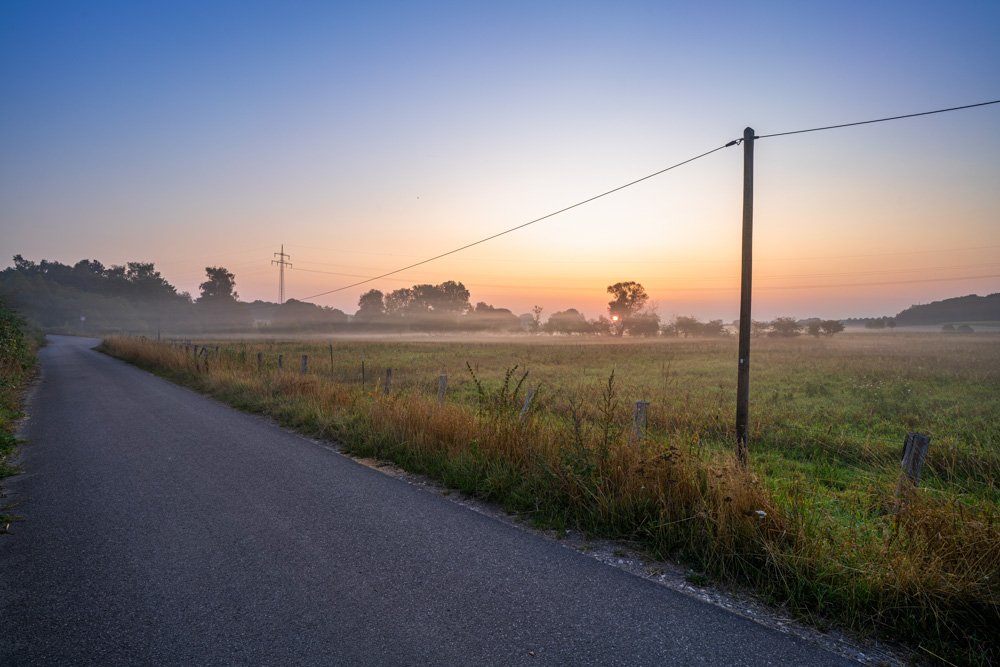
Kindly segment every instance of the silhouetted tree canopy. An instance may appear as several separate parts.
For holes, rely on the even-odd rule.
[[[560,333],[564,334],[585,333],[589,332],[593,330],[592,326],[587,322],[584,315],[574,308],[570,308],[564,311],[559,311],[552,314],[541,328],[547,333]]]
[[[770,323],[771,331],[767,334],[772,337],[787,338],[799,336],[802,331],[802,325],[793,317],[778,317]]]
[[[201,295],[197,301],[202,302],[237,302],[239,297],[235,290],[235,275],[222,267],[206,267],[207,280],[200,284]]]
[[[615,328],[615,334],[619,336],[623,334],[630,319],[642,311],[648,301],[649,297],[642,285],[633,281],[615,283],[607,287],[607,292],[613,296],[613,300],[608,303],[608,310],[612,321],[618,320]]]
[[[358,303],[359,309],[354,316],[360,320],[371,320],[376,319],[384,315],[386,309],[384,299],[384,294],[379,290],[373,289],[361,295]]]

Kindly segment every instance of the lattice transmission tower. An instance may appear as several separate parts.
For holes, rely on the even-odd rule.
[[[284,270],[286,266],[291,268],[292,264],[285,259],[290,259],[290,256],[284,253],[282,244],[280,253],[274,253],[274,256],[280,259],[273,259],[271,264],[279,266],[279,305],[284,303]]]

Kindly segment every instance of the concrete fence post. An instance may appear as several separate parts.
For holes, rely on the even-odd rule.
[[[438,387],[437,400],[439,406],[443,406],[445,401],[445,397],[447,382],[447,375],[440,375],[438,379]]]
[[[634,414],[632,440],[638,442],[644,439],[647,426],[647,415],[649,404],[647,401],[635,401],[634,406]]]
[[[535,392],[535,388],[529,388],[525,400],[524,404],[520,413],[520,422],[523,424],[527,418]]]

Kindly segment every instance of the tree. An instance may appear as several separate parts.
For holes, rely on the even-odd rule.
[[[399,316],[418,316],[432,314],[459,314],[469,312],[472,308],[469,302],[470,293],[461,282],[447,281],[438,285],[423,284],[415,285],[411,288],[400,288],[384,296],[385,311],[389,314]]]
[[[413,300],[413,290],[410,288],[400,288],[385,295],[384,302],[385,312],[390,315],[403,316],[410,310],[410,306]]]
[[[532,315],[533,325],[532,330],[536,335],[539,331],[541,325],[540,320],[541,313],[543,312],[543,308],[539,305],[535,305],[532,309]]]
[[[772,337],[782,337],[787,338],[799,336],[802,330],[802,325],[793,317],[778,317],[770,323],[771,330],[768,335]]]
[[[954,333],[955,331],[955,327],[952,323],[947,323],[942,326],[942,331],[945,333]]]
[[[896,319],[890,318],[886,320],[885,324],[890,330],[894,330],[894,329],[897,325]]]
[[[708,337],[719,337],[728,335],[721,319],[715,319],[701,325],[701,335]]]
[[[645,312],[634,315],[626,323],[625,328],[630,336],[654,337],[659,334],[660,317],[654,312]]]
[[[565,311],[560,311],[552,314],[542,328],[548,333],[561,333],[565,334],[582,333],[587,332],[590,328],[584,315],[574,308],[570,308]]]
[[[807,325],[806,329],[808,334],[813,336],[817,338],[821,335],[822,324],[820,320],[811,320]]]
[[[819,324],[824,335],[831,336],[844,331],[845,326],[840,320],[825,320]]]
[[[144,299],[160,299],[176,297],[177,293],[175,288],[167,282],[155,268],[153,263],[128,262],[124,277],[129,287],[129,291],[132,296]],[[99,266],[99,261],[94,263]]]
[[[956,331],[959,333],[963,333],[967,334],[970,333],[974,333],[974,329],[968,324],[962,324],[958,326]]]
[[[693,316],[677,316],[673,324],[676,334],[683,337],[696,336],[700,334],[702,324],[698,319]]]
[[[623,335],[626,325],[630,319],[642,311],[650,298],[642,285],[633,281],[627,282],[619,282],[607,287],[607,292],[615,298],[608,304],[608,310],[612,321],[617,323],[615,335],[619,336]]]
[[[477,303],[475,308],[466,315],[466,322],[476,328],[489,328],[499,330],[515,330],[520,327],[520,320],[507,308],[497,308],[482,301]]]
[[[239,297],[235,290],[235,275],[222,267],[205,267],[208,280],[200,285],[201,295],[197,302],[225,302],[229,303],[238,301]]]
[[[379,290],[373,289],[361,295],[358,303],[359,309],[354,316],[360,320],[371,320],[381,317],[385,312],[384,294]]]
[[[751,320],[751,336],[757,338],[766,335],[770,332],[771,327],[771,323],[761,321]]]
[[[875,330],[885,329],[886,324],[882,318],[869,320],[865,325],[865,328]]]

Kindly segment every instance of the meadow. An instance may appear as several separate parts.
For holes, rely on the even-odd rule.
[[[734,460],[736,341],[730,338],[641,340],[531,336],[514,339],[482,339],[159,342],[136,338],[108,338],[101,349],[245,410],[268,415],[303,433],[340,442],[348,453],[388,460],[500,505],[541,526],[627,540],[655,557],[679,559],[708,578],[747,587],[774,604],[821,627],[833,623],[904,640],[921,656],[968,664],[1000,663],[1000,488],[1000,336],[951,336],[921,333],[841,334],[830,338],[754,339],[751,360],[750,467],[741,471]],[[918,486],[900,479],[903,436],[917,431],[933,438]],[[645,429],[633,424],[634,401],[649,402]],[[437,402],[441,375],[448,377],[444,404]],[[308,373],[300,374],[302,355],[308,358]],[[386,368],[392,368],[390,391],[386,393]]]

